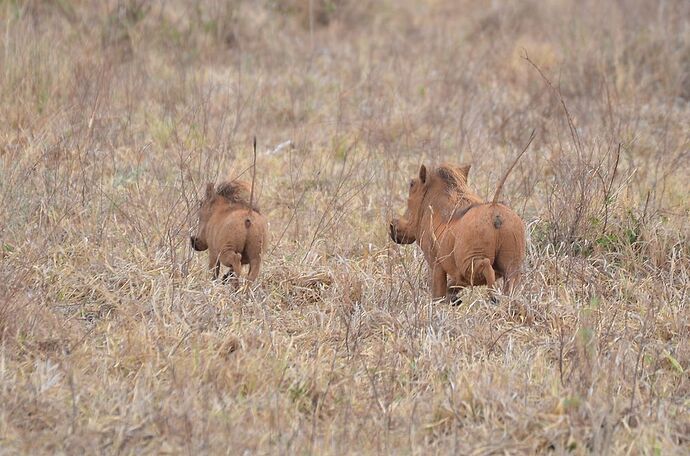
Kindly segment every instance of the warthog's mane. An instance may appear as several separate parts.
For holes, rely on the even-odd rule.
[[[466,214],[470,211],[470,210],[482,205],[484,205],[480,203],[475,203],[464,207],[456,209],[453,213],[452,219],[456,220],[461,218]]]
[[[442,164],[432,170],[432,175],[440,182],[443,192],[434,196],[436,203],[439,204],[438,209],[442,211],[447,211],[445,216],[455,218],[459,215],[461,216],[469,210],[468,206],[480,204],[483,202],[480,197],[473,192],[467,184],[466,177],[462,168],[446,164]],[[464,212],[461,211],[466,208]]]
[[[235,180],[231,181],[227,181],[223,182],[217,186],[216,193],[230,203],[245,205],[248,209],[251,204],[253,211],[260,212],[258,205],[252,201],[250,204],[249,198],[250,200],[251,185],[247,182],[239,180]]]
[[[467,191],[467,184],[464,175],[456,168],[450,165],[443,164],[434,169],[434,174],[445,184],[446,188],[449,192],[459,192],[463,193]]]

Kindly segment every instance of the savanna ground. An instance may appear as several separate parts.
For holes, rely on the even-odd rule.
[[[3,0],[0,9],[0,453],[385,453],[390,454],[467,453],[680,454],[690,451],[690,251],[688,236],[690,157],[690,4],[686,1],[376,1],[79,1]],[[425,264],[418,246],[394,246],[387,236],[387,220],[404,209],[407,182],[421,163],[471,162],[470,184],[486,199],[534,128],[538,137],[507,180],[502,199],[526,219],[529,235],[525,281],[514,296],[489,305],[481,288],[464,292],[462,306],[430,303]],[[187,236],[196,229],[195,210],[205,182],[250,175],[252,136],[258,137],[256,194],[272,228],[261,277],[253,287],[237,291],[209,281],[206,256],[192,253]]]

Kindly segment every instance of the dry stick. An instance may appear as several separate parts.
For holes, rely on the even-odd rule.
[[[515,325],[501,332],[493,341],[489,347],[487,351],[489,355],[491,353],[494,347],[501,338],[508,333],[518,327],[519,326]]]
[[[100,72],[98,77],[97,84],[97,89],[92,110],[87,126],[87,137],[90,143],[92,139],[93,134],[93,130],[95,119],[96,114],[98,109],[102,91],[103,86],[103,82],[105,71],[105,65],[106,64],[102,63]]]
[[[250,194],[249,214],[251,215],[253,208],[253,202],[255,182],[256,171],[257,149],[257,140],[255,135],[253,141],[253,155],[252,174],[252,178]]]
[[[534,128],[531,133],[530,137],[527,143],[523,149],[518,155],[512,164],[506,172],[499,183],[496,190],[492,201],[492,205],[497,204],[498,198],[501,192],[503,186],[508,176],[514,167],[522,156],[527,150],[534,139],[536,130]]]
[[[580,155],[582,152],[582,147],[579,135],[573,121],[569,111],[563,98],[560,89],[556,89],[540,68],[529,57],[526,50],[523,48],[524,54],[523,59],[527,61],[539,74],[545,83],[556,95],[564,111],[570,132],[576,150]]]
[[[565,386],[563,379],[563,368],[564,362],[563,364],[564,356],[563,354],[564,350],[564,342],[563,323],[562,319],[559,319],[559,360],[558,358],[559,364],[559,373],[561,386]]]
[[[611,196],[611,190],[613,186],[614,180],[616,176],[620,158],[620,152],[622,143],[619,142],[618,144],[615,163],[613,169],[612,175],[609,183],[607,187],[605,187],[604,202],[604,207],[605,211],[604,218],[604,222],[602,230],[602,235],[606,234],[606,229],[608,224],[609,212],[608,205],[609,207],[609,200]]]

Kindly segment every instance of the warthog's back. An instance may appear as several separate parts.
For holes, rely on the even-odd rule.
[[[473,258],[485,257],[490,259],[496,266],[499,273],[508,268],[522,263],[525,256],[525,229],[523,220],[510,208],[502,204],[484,203],[486,204],[473,205],[459,213],[452,223],[452,229],[455,239],[456,263],[466,265],[471,264]]]
[[[209,246],[215,250],[231,250],[242,254],[244,260],[246,250],[260,253],[266,229],[265,218],[257,212],[251,211],[241,205],[230,205],[230,206],[213,214],[209,220],[207,229]]]

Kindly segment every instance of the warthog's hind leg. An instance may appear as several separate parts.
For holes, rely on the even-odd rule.
[[[510,268],[504,275],[503,292],[504,294],[510,296],[519,284],[521,280],[522,276],[522,272],[520,267]]]
[[[261,259],[259,255],[258,257],[250,258],[249,271],[247,278],[251,282],[255,281],[259,274],[260,270]]]
[[[227,254],[226,260],[229,268],[228,272],[224,275],[223,279],[223,283],[228,283],[228,281],[235,283],[239,282],[239,277],[241,273],[242,268],[241,263],[241,254],[236,252],[232,252]]]
[[[484,278],[489,289],[489,299],[493,304],[497,304],[497,299],[494,295],[493,291],[496,281],[496,275],[491,263],[491,262],[488,258],[484,258],[478,262],[475,266],[475,270],[477,274],[481,274]]]

